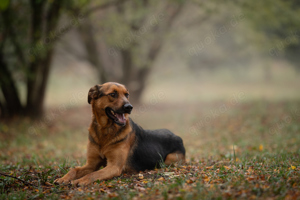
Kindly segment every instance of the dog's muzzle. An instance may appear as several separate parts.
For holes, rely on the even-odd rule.
[[[133,108],[133,106],[131,104],[127,103],[128,104],[124,104],[123,109],[124,109],[124,113],[132,114],[131,113],[131,112]]]
[[[107,116],[111,119],[117,124],[121,126],[125,126],[126,124],[126,119],[124,113],[130,114],[133,108],[133,106],[131,104],[127,103],[123,105],[124,106],[120,108],[122,109],[116,110],[116,111],[109,107],[108,106],[105,110]]]

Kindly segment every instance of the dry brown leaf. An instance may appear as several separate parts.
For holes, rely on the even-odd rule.
[[[228,170],[232,168],[229,166],[224,166],[224,168]]]
[[[144,179],[144,178],[143,174],[139,174],[138,177],[140,179]]]
[[[189,179],[190,180],[188,180],[185,182],[189,184],[193,183],[193,181]]]
[[[251,181],[255,180],[255,177],[254,176],[250,176],[246,179],[249,181]]]
[[[259,150],[259,151],[263,151],[264,146],[261,144],[260,143]]]
[[[164,172],[165,177],[166,176],[170,176],[176,174],[173,172]]]
[[[119,196],[118,195],[118,194],[114,192],[115,193],[110,193],[107,195],[111,198]]]

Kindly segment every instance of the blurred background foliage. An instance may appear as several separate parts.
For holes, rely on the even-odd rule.
[[[45,108],[60,106],[67,103],[78,106],[86,103],[85,94],[91,86],[109,81],[120,82],[128,86],[131,94],[131,101],[136,105],[146,102],[161,91],[165,96],[158,101],[171,103],[178,102],[193,102],[229,98],[236,92],[245,92],[248,99],[254,98],[275,100],[284,98],[291,99],[300,98],[298,93],[300,69],[299,60],[300,14],[298,1],[270,0],[261,1],[257,0],[250,1],[192,0],[188,1],[170,0],[166,1],[130,0],[101,1],[79,0],[73,1],[39,0],[2,0],[0,4],[1,13],[0,18],[1,29],[0,36],[0,118],[10,118],[16,116],[35,118],[41,117]]]

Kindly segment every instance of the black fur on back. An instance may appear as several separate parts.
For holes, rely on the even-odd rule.
[[[155,167],[160,168],[160,162],[164,162],[168,154],[176,152],[179,152],[185,155],[185,149],[183,145],[183,142],[181,138],[170,131],[166,129],[150,130],[145,130],[141,127],[136,124],[130,119],[130,123],[132,128],[135,133],[136,137],[135,145],[132,150],[132,153],[129,159],[130,165],[137,171],[143,171],[147,169],[154,169]]]

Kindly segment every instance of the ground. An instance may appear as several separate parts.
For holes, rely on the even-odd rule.
[[[140,172],[136,174],[124,174],[109,180],[96,182],[88,187],[62,186],[52,185],[55,179],[62,176],[72,167],[84,164],[88,134],[87,130],[91,117],[91,111],[89,106],[60,107],[48,108],[47,115],[34,123],[27,119],[18,119],[0,124],[0,149],[1,153],[0,182],[0,199],[94,199],[105,198],[126,199],[130,198],[137,199],[248,199],[300,199],[300,102],[296,100],[286,101],[280,100],[274,101],[252,100],[246,101],[229,99],[225,101],[178,103],[163,103],[158,93],[155,101],[136,106],[131,116],[140,125],[145,128],[168,128],[183,138],[187,155],[187,163],[173,166],[163,166],[159,169]],[[243,94],[237,94],[242,98]]]

